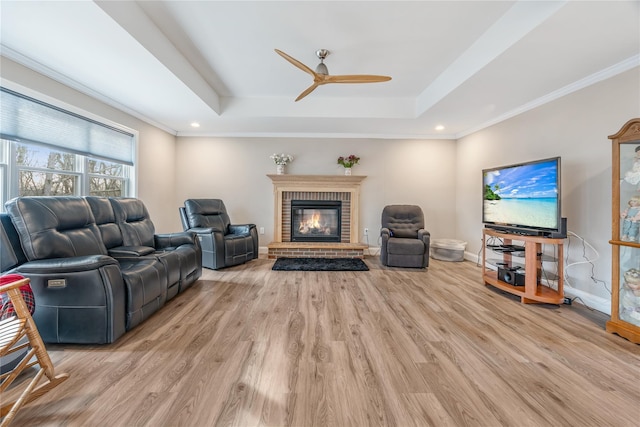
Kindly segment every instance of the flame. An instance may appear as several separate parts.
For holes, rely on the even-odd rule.
[[[331,230],[329,226],[321,222],[322,217],[320,213],[315,212],[310,216],[306,219],[300,221],[298,229],[299,233],[302,234],[315,233],[330,234]]]
[[[319,222],[320,216],[319,214],[313,214],[311,219],[310,222],[310,226],[313,228],[319,228],[320,226]]]
[[[317,229],[321,227],[320,224],[319,219],[320,221],[320,216],[318,213],[314,213],[311,217],[306,220],[302,221],[300,221],[299,227],[299,231],[302,232],[308,231],[308,229]]]

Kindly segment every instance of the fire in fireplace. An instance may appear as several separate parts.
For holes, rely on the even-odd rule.
[[[302,242],[300,241],[317,242],[341,242],[341,201],[309,200],[291,200],[291,241]]]

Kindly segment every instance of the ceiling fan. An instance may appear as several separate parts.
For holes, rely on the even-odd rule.
[[[320,61],[315,71],[310,68],[296,59],[275,48],[275,52],[297,67],[313,76],[313,84],[301,93],[295,100],[297,102],[309,94],[319,86],[330,83],[371,83],[389,81],[392,77],[377,75],[330,75],[324,61],[326,57],[330,52],[325,49],[320,49],[315,52]]]

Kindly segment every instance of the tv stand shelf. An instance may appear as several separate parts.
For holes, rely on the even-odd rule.
[[[550,238],[539,236],[529,236],[510,234],[486,228],[483,231],[483,239],[482,272],[484,283],[520,297],[522,303],[537,303],[564,304],[563,281],[563,250],[564,238]],[[495,260],[488,260],[486,256],[487,250],[493,250],[495,246],[487,243],[489,237],[499,238],[503,240],[501,247],[521,247],[521,245],[514,245],[513,241],[524,242],[524,268],[518,269],[517,274],[524,272],[524,284],[520,286],[504,281],[505,277],[499,277],[498,271],[487,268],[488,265],[496,264]],[[543,276],[548,279],[555,279],[557,283],[557,290],[539,282],[542,275],[542,261],[551,259],[547,256],[542,254],[542,248],[544,244],[557,245],[557,272]],[[521,250],[516,253],[507,250],[502,252],[502,263],[507,266],[517,265],[512,258],[522,254]]]

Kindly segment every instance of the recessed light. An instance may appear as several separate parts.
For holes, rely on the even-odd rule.
[[[191,125],[192,127],[196,128],[200,127],[200,124],[197,122],[192,122]]]
[[[440,131],[444,130],[446,128],[442,125],[437,125],[435,128],[435,130]]]

